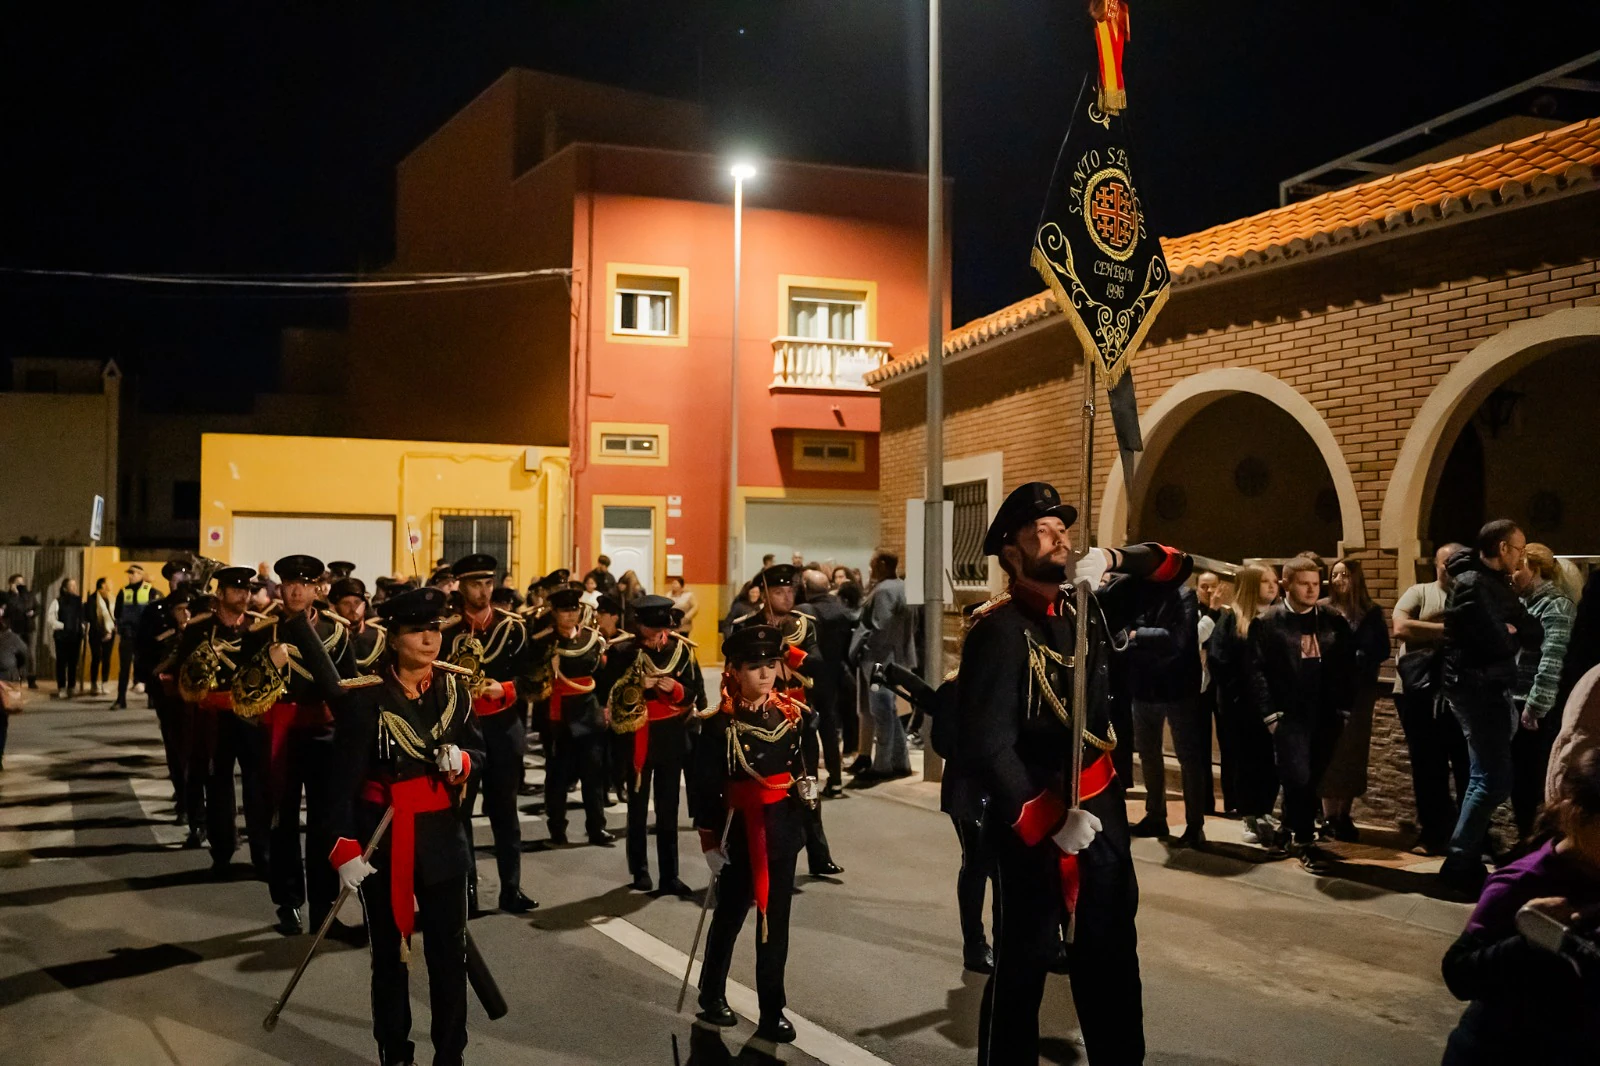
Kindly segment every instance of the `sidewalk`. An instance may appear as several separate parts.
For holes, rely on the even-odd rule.
[[[1319,845],[1339,861],[1334,875],[1320,876],[1305,872],[1294,858],[1274,857],[1264,849],[1241,841],[1243,822],[1211,816],[1204,827],[1209,846],[1203,851],[1181,848],[1166,840],[1134,838],[1131,851],[1136,860],[1203,876],[1229,878],[1258,889],[1313,900],[1454,936],[1463,929],[1472,906],[1446,897],[1435,876],[1442,861],[1409,853],[1410,837],[1396,830],[1361,826],[1361,843],[1328,842]],[[850,790],[852,795],[869,795],[939,813],[939,785],[921,780],[922,752],[912,750],[914,773],[911,777]],[[1175,836],[1183,830],[1182,798],[1168,794],[1169,823]],[[1128,791],[1129,821],[1137,821],[1144,811],[1144,791],[1139,789]]]

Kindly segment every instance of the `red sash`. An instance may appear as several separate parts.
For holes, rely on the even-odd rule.
[[[761,937],[765,939],[765,920],[770,893],[766,830],[763,807],[782,801],[788,795],[793,780],[788,774],[779,778],[760,780],[746,778],[729,781],[725,800],[728,807],[742,814],[755,900],[761,926]]]
[[[650,728],[648,723],[674,718],[682,714],[683,710],[675,704],[683,699],[683,689],[681,683],[674,681],[675,688],[670,702],[655,696],[646,699],[647,723],[633,733],[633,766],[635,783],[639,779],[647,760]]]
[[[430,775],[390,783],[369,779],[363,786],[360,798],[375,804],[394,807],[394,815],[390,825],[391,845],[389,852],[391,905],[395,921],[403,942],[408,941],[414,927],[415,902],[414,897],[415,814],[448,810],[453,806],[453,794],[438,780]]]
[[[562,721],[561,703],[564,696],[573,695],[584,695],[594,692],[595,680],[591,677],[573,679],[558,675],[553,678],[550,702],[550,721],[555,722]]]
[[[1094,762],[1082,769],[1080,776],[1080,804],[1105,790],[1115,778],[1115,771],[1108,753],[1102,753]],[[1077,856],[1062,852],[1058,855],[1063,899],[1068,913],[1075,913],[1081,884],[1081,878]]]
[[[210,692],[196,705],[199,709],[209,711],[231,711],[233,707],[231,692],[224,690]]]
[[[287,742],[292,729],[320,728],[330,723],[331,715],[325,703],[319,702],[301,703],[281,701],[276,703],[261,716],[261,723],[268,730],[269,738],[268,771],[270,792],[275,809],[284,792],[288,770],[288,757]]]
[[[472,703],[474,713],[480,718],[491,716],[502,712],[513,705],[516,700],[516,690],[514,681],[501,682],[504,694],[498,699],[482,696],[474,697]]]

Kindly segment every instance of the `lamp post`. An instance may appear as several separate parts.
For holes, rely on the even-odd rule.
[[[756,175],[756,168],[747,161],[733,164],[730,170],[734,183],[733,220],[733,287],[729,430],[729,471],[727,509],[727,570],[730,606],[740,585],[738,550],[740,525],[738,520],[739,448],[740,319],[742,270],[742,215],[744,182]]]
[[[929,0],[928,49],[928,103],[927,266],[928,330],[927,364],[924,377],[926,452],[923,564],[924,619],[923,676],[929,685],[939,686],[944,676],[944,626],[943,515],[944,493],[943,460],[942,302],[943,280],[942,112],[940,61],[940,0]],[[942,761],[929,745],[924,754],[924,780],[942,780]]]

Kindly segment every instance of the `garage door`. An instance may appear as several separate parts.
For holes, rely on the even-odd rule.
[[[800,551],[805,561],[831,562],[865,570],[877,543],[879,514],[876,504],[862,505],[835,503],[749,500],[746,506],[746,543],[740,567],[748,576],[758,571],[762,555],[773,554],[779,562],[789,562],[793,552]]]
[[[234,520],[233,548],[230,554],[232,564],[254,568],[263,560],[269,564],[289,554],[310,554],[324,561],[347,560],[356,563],[355,575],[363,579],[370,589],[376,577],[394,573],[394,519],[388,518],[337,516],[238,515]]]

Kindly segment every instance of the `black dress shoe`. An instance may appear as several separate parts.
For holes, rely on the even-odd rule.
[[[285,905],[277,908],[276,913],[278,921],[275,927],[276,931],[285,936],[292,936],[301,934],[304,930],[299,908]]]
[[[653,882],[648,872],[640,871],[633,876],[630,887],[635,891],[646,892],[652,891],[653,887]]]
[[[518,786],[518,796],[529,797],[538,794],[536,787],[533,783],[525,782]]]
[[[711,1025],[723,1028],[730,1028],[737,1025],[737,1017],[728,1005],[725,999],[720,997],[711,1001],[702,1000],[700,1004],[701,1009],[696,1016],[699,1020]]]
[[[1360,841],[1360,831],[1351,818],[1342,816],[1332,822],[1332,831],[1334,839],[1341,842],[1355,843]]]
[[[205,846],[207,839],[204,830],[197,826],[191,826],[182,847],[187,850],[195,850]]]
[[[1199,826],[1184,832],[1177,842],[1180,847],[1201,851],[1206,850],[1207,842],[1203,831]]]
[[[1168,826],[1166,822],[1148,815],[1130,828],[1129,833],[1130,837],[1162,838],[1168,836]]]
[[[603,830],[599,832],[588,836],[588,840],[591,845],[598,846],[611,846],[616,839],[616,835],[607,830]]]
[[[558,830],[552,829],[549,832],[549,843],[553,846],[566,846],[568,843],[568,837],[565,829]]]
[[[843,867],[830,859],[819,866],[811,868],[810,875],[814,877],[821,877],[836,876],[845,872]]]
[[[755,1032],[755,1037],[777,1044],[792,1043],[797,1036],[794,1027],[782,1013],[762,1019]]]
[[[367,931],[364,925],[350,925],[336,919],[330,924],[326,938],[355,947],[364,947],[368,941]],[[312,924],[320,927],[320,921]]]
[[[519,889],[510,895],[501,894],[498,903],[499,910],[504,913],[515,914],[524,914],[532,911],[539,906],[538,902],[527,896]]]
[[[841,784],[836,780],[830,780],[829,784],[822,790],[821,796],[826,799],[836,799],[844,797],[845,793]]]
[[[992,974],[994,967],[993,951],[988,944],[978,944],[965,949],[963,955],[963,968],[970,972],[981,974]]]
[[[657,894],[661,896],[670,896],[686,897],[691,896],[693,891],[682,879],[674,878],[662,882]]]
[[[865,756],[858,757],[848,768],[847,772],[852,775],[859,775],[868,772],[871,767],[871,759]]]
[[[231,860],[221,860],[213,859],[209,872],[210,881],[219,882],[226,882],[232,880],[232,867]]]

